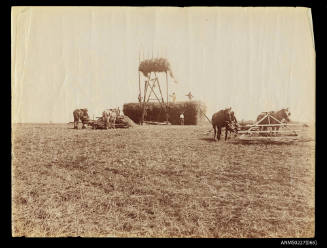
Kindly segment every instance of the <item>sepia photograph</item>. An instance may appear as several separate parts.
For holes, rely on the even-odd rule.
[[[311,9],[306,7],[170,7],[14,6],[11,11],[11,232],[13,237],[120,237],[155,238],[315,238],[316,73],[316,54]]]

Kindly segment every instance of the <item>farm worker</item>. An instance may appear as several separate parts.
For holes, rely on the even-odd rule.
[[[186,96],[188,96],[189,100],[192,100],[193,96],[190,91]]]
[[[174,91],[172,95],[169,96],[172,98],[173,103],[175,103],[176,99],[176,95]]]
[[[184,115],[185,114],[181,113],[180,118],[180,125],[184,125]]]

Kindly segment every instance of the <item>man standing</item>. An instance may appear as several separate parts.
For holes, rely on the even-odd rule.
[[[184,125],[184,115],[182,112],[180,115],[180,125]]]
[[[175,103],[176,99],[176,95],[174,91],[172,95],[169,96],[172,98],[172,102]]]
[[[140,104],[142,102],[142,98],[140,93],[138,96],[138,100]]]
[[[191,101],[194,96],[190,93],[192,92],[190,92],[185,96],[188,96],[189,100]]]

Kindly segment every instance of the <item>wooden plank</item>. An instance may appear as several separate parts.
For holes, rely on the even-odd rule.
[[[160,122],[148,121],[144,121],[144,123],[154,125],[168,125],[168,123],[166,122]]]

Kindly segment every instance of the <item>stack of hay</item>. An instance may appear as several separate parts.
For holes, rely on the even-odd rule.
[[[153,59],[149,59],[142,61],[139,65],[139,71],[142,72],[145,77],[146,77],[152,72],[169,72],[169,74],[173,79],[174,77],[170,67],[170,64],[167,59],[163,58],[155,58]]]
[[[204,114],[206,113],[206,108],[205,104],[199,101],[187,101],[183,102],[169,103],[168,111],[169,117],[168,121],[174,125],[180,125],[180,114],[184,112],[184,125],[198,125],[201,121],[205,120]],[[148,102],[144,121],[165,122],[166,118],[165,111],[159,103],[149,103]],[[141,105],[138,103],[128,103],[123,105],[123,113],[137,123],[140,123],[142,111]]]

